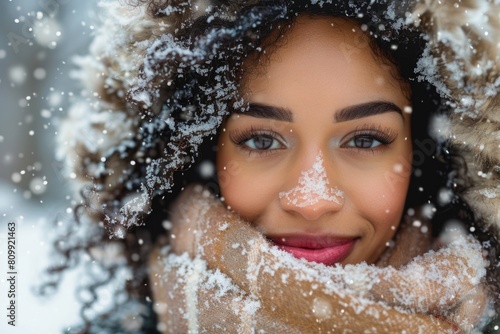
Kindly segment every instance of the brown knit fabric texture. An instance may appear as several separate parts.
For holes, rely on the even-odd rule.
[[[222,203],[205,192],[193,188],[184,192],[176,205],[172,218],[174,225],[171,247],[157,249],[151,257],[151,276],[157,313],[165,333],[194,332],[249,333],[260,330],[271,333],[366,333],[411,332],[440,333],[455,332],[459,328],[451,322],[458,323],[465,332],[469,330],[487,305],[479,284],[485,266],[479,246],[471,241],[455,249],[451,246],[445,252],[430,252],[406,265],[402,265],[428,245],[428,241],[411,239],[424,239],[408,225],[403,225],[391,255],[386,256],[384,267],[363,264],[329,267],[294,259],[287,259],[285,254],[271,246],[262,235],[233,213],[227,210]],[[439,280],[426,279],[435,273],[439,276]],[[187,252],[182,256],[172,255],[172,249],[178,253]],[[463,302],[467,304],[468,313],[464,316]],[[399,269],[390,264],[394,260]],[[191,263],[188,254],[195,259]],[[442,283],[452,280],[453,284]]]

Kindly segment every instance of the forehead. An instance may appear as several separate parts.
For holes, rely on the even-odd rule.
[[[374,43],[370,43],[370,38],[362,29],[358,22],[350,18],[321,16],[319,15],[301,14],[292,22],[285,23],[279,26],[268,36],[263,41],[260,49],[251,53],[244,62],[243,66],[245,74],[251,74],[260,73],[266,69],[270,63],[280,59],[284,49],[299,47],[317,47],[325,44],[337,45],[346,58],[356,55],[362,54],[373,57],[375,61],[378,60],[372,49]]]
[[[294,25],[279,36],[269,36],[273,41],[277,40],[276,47],[272,48],[262,55],[251,58],[244,65],[245,74],[242,87],[244,95],[252,94],[254,98],[264,90],[269,89],[275,94],[281,90],[280,85],[285,84],[290,87],[297,85],[297,91],[317,87],[310,93],[317,94],[320,100],[322,93],[339,95],[356,93],[361,98],[371,99],[377,96],[370,96],[370,92],[380,91],[388,96],[402,94],[407,95],[402,81],[395,74],[396,68],[390,61],[375,54],[369,38],[355,20],[344,18],[302,15],[297,18]],[[329,87],[336,92],[328,91]]]

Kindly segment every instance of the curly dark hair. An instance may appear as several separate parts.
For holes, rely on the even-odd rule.
[[[321,1],[308,3],[301,1],[248,1],[246,7],[235,1],[217,1],[210,12],[194,19],[189,16],[189,1],[134,0],[135,5],[147,5],[151,17],[174,17],[182,23],[182,28],[175,36],[165,35],[150,48],[144,63],[138,85],[128,92],[126,104],[131,112],[140,113],[141,117],[134,140],[136,144],[125,151],[115,150],[106,159],[132,157],[136,163],[128,168],[122,181],[123,187],[117,190],[114,198],[104,200],[97,208],[94,203],[105,183],[105,178],[93,180],[94,186],[82,190],[83,203],[74,208],[76,225],[87,225],[85,235],[76,240],[72,228],[54,244],[62,257],[61,264],[50,269],[53,278],[45,287],[55,287],[60,280],[59,275],[79,262],[83,254],[88,254],[99,269],[92,271],[93,279],[80,289],[90,295],[82,298],[82,317],[84,324],[73,329],[74,333],[116,332],[118,319],[114,310],[134,304],[143,305],[138,312],[143,318],[139,327],[120,331],[134,333],[154,333],[156,329],[146,266],[149,253],[159,237],[169,234],[163,223],[169,216],[168,205],[187,184],[195,182],[203,184],[215,193],[219,191],[216,175],[208,178],[199,173],[199,165],[208,161],[214,163],[217,132],[225,117],[235,110],[244,111],[246,107],[238,91],[245,78],[242,62],[252,56],[266,60],[272,52],[286,41],[286,33],[293,25],[298,14],[346,17],[356,21],[369,37],[371,49],[380,61],[389,63],[397,70],[393,75],[410,88],[412,105],[412,133],[414,148],[412,175],[406,205],[406,209],[417,208],[433,202],[436,210],[432,218],[433,233],[438,234],[444,222],[453,218],[473,222],[472,214],[457,195],[452,201],[440,205],[438,199],[439,190],[454,188],[452,161],[456,161],[446,144],[437,142],[428,134],[429,121],[433,115],[447,112],[446,102],[436,92],[433,86],[419,79],[415,72],[416,64],[424,49],[425,40],[416,29],[397,24],[393,9],[383,2]],[[151,198],[150,213],[132,212],[124,219],[131,222],[123,239],[115,239],[116,222],[105,218],[117,216],[128,192],[140,193],[145,183]],[[124,286],[115,287],[123,295],[110,310],[99,313],[91,312],[98,298],[98,290],[109,283],[124,266],[133,273]],[[106,261],[95,255],[95,250],[110,244],[116,244],[125,261]],[[492,258],[497,256],[498,243],[487,231],[475,230],[481,240],[495,240],[490,252]],[[161,102],[151,105],[144,104],[145,96]],[[491,268],[488,280],[493,280],[500,275]],[[59,241],[73,239],[70,244]]]

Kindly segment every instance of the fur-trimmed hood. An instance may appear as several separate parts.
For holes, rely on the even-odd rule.
[[[102,203],[108,205],[103,218],[115,227],[114,231],[118,237],[141,216],[150,211],[152,196],[168,191],[172,186],[172,172],[186,166],[187,156],[195,156],[197,148],[204,137],[214,135],[225,114],[207,109],[205,118],[195,119],[195,127],[187,127],[172,118],[165,117],[165,100],[176,98],[168,95],[169,77],[180,71],[183,59],[195,62],[200,56],[177,42],[175,35],[208,10],[215,17],[227,19],[244,6],[258,1],[235,1],[222,5],[205,1],[165,1],[166,5],[154,15],[147,4],[126,5],[122,2],[109,0],[101,3],[105,15],[92,43],[89,56],[75,58],[79,69],[73,75],[82,82],[85,88],[79,101],[73,105],[61,127],[58,154],[66,163],[68,177],[79,180],[76,186],[92,185],[92,190],[97,196],[87,196],[88,204],[99,215]],[[500,1],[476,0],[450,1],[422,0],[418,1],[371,1],[367,8],[373,3],[387,7],[384,19],[395,27],[417,27],[425,36],[427,47],[415,70],[421,79],[431,82],[450,105],[450,115],[440,122],[435,132],[440,139],[448,140],[465,162],[466,167],[459,170],[458,181],[464,190],[459,194],[473,210],[477,218],[500,236],[500,97],[497,92],[500,86]],[[180,61],[177,69],[157,68],[151,60],[152,49],[159,54],[172,51],[161,47],[158,41],[170,40]],[[155,133],[153,128],[163,127],[175,140],[155,148],[148,140],[148,134]],[[192,144],[184,148],[169,143],[180,143],[186,134],[190,136]],[[332,1],[311,0],[312,5],[321,6]],[[160,149],[164,152],[161,160],[157,155]],[[211,45],[209,35],[203,43]],[[185,106],[188,115],[190,106]],[[206,92],[215,96],[217,92]]]

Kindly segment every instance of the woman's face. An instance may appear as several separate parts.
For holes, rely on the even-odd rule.
[[[412,152],[408,95],[394,75],[394,68],[374,56],[366,37],[355,23],[344,19],[299,17],[293,29],[287,33],[285,43],[271,54],[267,62],[249,68],[242,93],[251,106],[246,113],[233,113],[225,122],[218,145],[217,167],[222,196],[228,206],[259,229],[270,241],[296,257],[329,265],[334,263],[351,264],[366,261],[371,264],[378,259],[400,223],[410,176]]]

